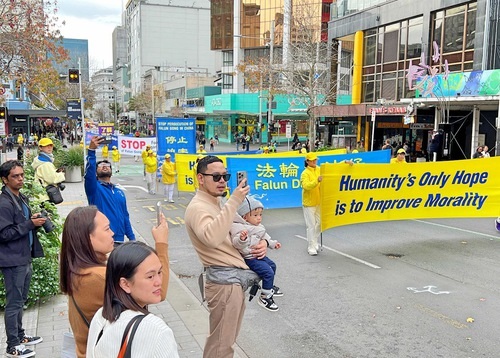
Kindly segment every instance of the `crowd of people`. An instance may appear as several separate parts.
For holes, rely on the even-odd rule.
[[[137,241],[131,224],[125,193],[110,181],[114,173],[119,173],[119,151],[113,146],[110,162],[107,145],[103,146],[102,159],[97,161],[97,149],[102,146],[103,138],[96,136],[90,140],[84,177],[84,187],[89,206],[77,207],[69,213],[64,224],[60,257],[60,289],[68,298],[68,317],[74,335],[77,357],[114,357],[126,349],[134,357],[178,357],[177,343],[171,330],[165,322],[148,311],[148,305],[158,303],[166,298],[169,277],[168,226],[163,213],[151,232],[155,245],[154,249]],[[245,309],[245,290],[260,284],[259,305],[272,313],[280,309],[274,298],[284,295],[275,282],[277,266],[267,255],[267,249],[281,249],[281,243],[271,238],[262,223],[264,205],[250,194],[250,187],[244,178],[227,198],[227,184],[231,175],[221,159],[204,151],[199,154],[193,169],[196,191],[186,209],[184,219],[188,235],[205,271],[206,281],[202,289],[209,308],[209,332],[204,349],[204,357],[233,357],[233,346],[239,334]],[[24,169],[22,161],[10,160],[0,165],[0,175],[3,185],[0,197],[0,269],[4,277],[7,299],[5,318],[8,357],[31,357],[36,353],[29,348],[44,341],[42,337],[29,335],[22,327],[22,315],[31,279],[31,258],[43,256],[43,249],[37,238],[37,230],[46,222],[46,216],[31,212],[28,198],[19,191],[24,185]],[[320,189],[322,181],[317,154],[305,144],[297,149],[304,157],[304,168],[301,173],[302,207],[307,232],[307,253],[313,257],[320,253]],[[177,173],[170,154],[165,154],[163,163],[159,168],[156,154],[148,145],[142,153],[145,180],[150,194],[155,194],[157,169],[161,169],[165,200],[172,203]],[[35,179],[43,186],[56,185],[64,182],[64,173],[53,165],[53,141],[43,137],[38,143],[39,154],[31,164],[35,171]],[[392,163],[406,163],[407,149],[397,148]],[[486,146],[477,151],[483,156],[489,152]],[[364,151],[363,142],[358,142],[355,150]],[[119,338],[129,333],[129,337],[124,344]],[[389,141],[387,149],[394,150]],[[500,217],[496,224],[500,231]]]
[[[168,226],[162,214],[160,221],[152,230],[156,250],[136,241],[131,225],[124,193],[110,181],[113,171],[109,160],[97,161],[95,152],[102,138],[93,137],[88,148],[87,164],[84,177],[84,186],[89,206],[75,208],[66,218],[63,229],[60,263],[60,281],[61,291],[68,295],[68,314],[76,345],[76,356],[81,357],[105,357],[116,356],[124,348],[117,337],[122,335],[129,322],[134,322],[126,347],[133,357],[178,357],[177,344],[171,330],[165,322],[148,311],[147,306],[165,299],[167,290],[169,271],[168,248]],[[22,319],[24,306],[28,296],[32,273],[31,260],[36,257],[44,257],[44,252],[38,237],[38,229],[46,224],[48,217],[40,212],[33,213],[30,204],[30,199],[20,191],[24,186],[24,164],[17,160],[9,160],[0,165],[0,176],[3,185],[0,197],[0,264],[6,292],[5,327],[7,338],[6,357],[33,357],[35,353],[32,347],[44,341],[42,337],[29,335],[23,328]],[[53,165],[53,141],[43,137],[39,142],[39,152],[32,164],[36,180],[43,186],[62,184],[65,174]],[[132,334],[138,342],[132,346]],[[45,201],[50,199],[42,195],[39,199]]]

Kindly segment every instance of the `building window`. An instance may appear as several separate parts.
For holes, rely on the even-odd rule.
[[[233,75],[229,74],[223,74],[223,89],[232,89],[233,87]]]
[[[211,0],[211,49],[214,50],[231,49],[233,45],[233,0]]]
[[[363,101],[370,104],[380,98],[384,98],[388,100],[398,100],[406,95],[406,87],[400,88],[406,83],[404,80],[407,69],[409,65],[409,60],[418,61],[420,57],[422,49],[421,39],[423,28],[423,17],[417,17],[392,24],[369,30],[365,32],[364,51],[365,56],[363,67]]]
[[[223,66],[233,66],[233,52],[231,51],[224,51],[222,52],[223,56]]]
[[[477,3],[473,2],[465,5],[458,6],[433,13],[432,39],[438,44],[441,55],[440,61],[430,65],[442,65],[447,59],[450,72],[462,72],[471,69],[473,61],[476,20]]]

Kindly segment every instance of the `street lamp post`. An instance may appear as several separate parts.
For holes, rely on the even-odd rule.
[[[272,103],[273,99],[271,94],[272,84],[272,71],[274,48],[274,27],[275,21],[272,19],[271,23],[269,45],[270,52],[269,57],[269,79],[268,102],[268,111],[267,109],[268,117],[268,131],[270,122],[271,124],[272,114]],[[262,89],[263,85],[262,76],[260,76],[259,97],[259,121],[258,125],[259,141],[259,146],[263,145],[262,144],[263,131],[262,130],[263,119],[262,114]],[[260,37],[240,35],[234,35],[234,37],[243,38],[248,38],[261,39]]]
[[[84,101],[82,91],[82,86],[81,65],[81,60],[82,59],[78,58],[78,62],[79,82],[79,92],[81,107],[81,116],[82,120],[81,124],[82,128],[83,152],[84,162],[84,169],[86,166],[86,131],[85,124],[84,105]]]
[[[272,121],[272,107],[273,103],[272,86],[273,67],[274,51],[274,28],[275,24],[274,20],[271,21],[270,36],[270,51],[269,58],[270,62],[269,75],[269,79],[268,102],[268,132]],[[279,139],[279,134],[278,137]]]

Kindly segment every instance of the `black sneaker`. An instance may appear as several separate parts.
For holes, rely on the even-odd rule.
[[[7,349],[6,353],[6,357],[21,358],[30,357],[35,356],[35,352],[29,349],[25,348],[25,346],[23,345],[18,345]]]
[[[268,297],[262,296],[260,296],[258,302],[262,307],[270,311],[278,311],[279,309],[279,308],[275,303],[272,297],[266,298]]]
[[[23,339],[19,342],[23,345],[28,345],[26,346],[35,345],[43,341],[43,337],[25,335]]]
[[[272,291],[273,289],[273,296],[280,297],[284,296],[283,295],[283,292],[281,292],[279,287],[277,286],[273,286]]]

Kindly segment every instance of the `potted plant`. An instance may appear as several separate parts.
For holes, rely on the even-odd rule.
[[[56,167],[64,167],[66,179],[66,182],[82,182],[84,160],[83,153],[83,148],[79,146],[75,146],[68,149],[67,151],[65,150],[58,151],[54,163]]]

